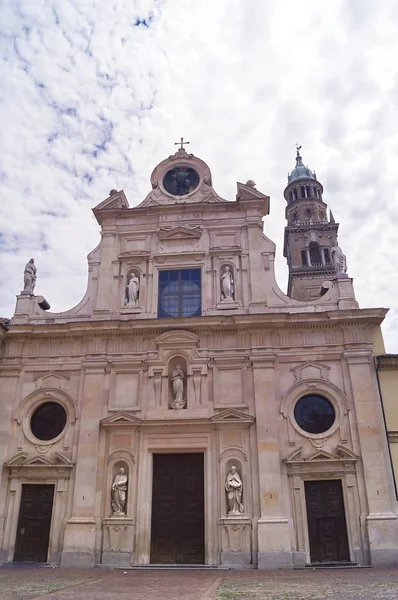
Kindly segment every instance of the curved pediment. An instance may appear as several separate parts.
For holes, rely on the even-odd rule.
[[[199,344],[199,339],[197,335],[189,331],[185,330],[173,330],[168,332],[164,333],[157,337],[155,341],[157,346],[165,346],[169,345],[173,346],[178,345],[178,346],[185,345],[193,346]]]

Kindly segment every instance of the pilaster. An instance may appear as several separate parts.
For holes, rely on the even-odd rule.
[[[398,550],[396,542],[398,538],[398,523],[397,516],[393,511],[393,504],[392,489],[382,413],[377,397],[376,380],[371,352],[346,351],[344,355],[348,365],[356,416],[363,468],[368,510],[367,523],[372,565],[380,565],[398,564]]]
[[[95,548],[96,532],[99,521],[96,514],[97,474],[98,465],[102,464],[104,457],[99,457],[99,423],[103,415],[103,396],[105,369],[105,364],[97,364],[85,365],[84,382],[80,401],[81,405],[80,428],[77,452],[79,459],[76,465],[75,483],[71,518],[67,522],[65,530],[64,544],[61,562],[62,566],[92,566],[97,563],[99,557],[95,556]]]
[[[256,413],[257,442],[259,477],[260,503],[260,517],[258,521],[258,569],[289,568],[293,567],[288,518],[286,514],[282,482],[280,447],[278,432],[278,418],[279,414],[275,396],[275,365],[276,357],[271,354],[265,356],[252,356]]]

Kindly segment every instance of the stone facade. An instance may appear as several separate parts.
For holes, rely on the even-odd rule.
[[[375,359],[381,399],[382,403],[387,437],[391,462],[393,470],[396,496],[398,497],[398,408],[397,401],[398,379],[398,355],[394,354],[378,354]]]
[[[324,294],[311,301],[292,300],[277,287],[274,274],[275,245],[263,233],[263,217],[268,214],[270,200],[250,183],[238,185],[236,201],[224,201],[214,190],[207,164],[181,149],[156,167],[151,177],[152,190],[141,204],[131,209],[123,192],[115,191],[93,211],[101,227],[101,242],[88,258],[89,278],[86,296],[73,310],[57,314],[44,311],[44,298],[21,293],[7,332],[0,328],[1,347],[0,460],[0,559],[14,561],[23,531],[20,509],[22,495],[34,485],[54,486],[49,525],[47,562],[65,565],[144,565],[151,564],[153,463],[156,454],[202,454],[204,462],[204,560],[205,564],[270,568],[314,563],[308,524],[308,482],[339,482],[348,547],[346,560],[362,564],[385,564],[398,561],[397,509],[373,358],[374,332],[378,330],[387,310],[358,308],[351,279],[330,274],[322,283]],[[305,432],[295,419],[296,402],[310,394],[320,395],[333,409],[333,424],[322,433]],[[200,277],[185,297],[181,315],[167,318],[180,300],[165,298],[178,288],[167,285],[159,298],[164,271]],[[43,403],[61,405],[65,419],[55,436],[35,435],[34,422]],[[242,511],[230,513],[224,480],[234,465],[242,481]],[[111,484],[122,467],[127,476],[126,514],[114,514],[111,502]],[[170,379],[178,364],[182,372],[184,408],[170,408],[176,393]],[[231,291],[222,286],[226,266],[231,274]]]

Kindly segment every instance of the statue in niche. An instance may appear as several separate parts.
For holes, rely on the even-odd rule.
[[[235,466],[233,464],[230,470],[226,476],[225,487],[227,494],[228,505],[229,509],[228,514],[231,515],[238,515],[244,513],[244,507],[241,501],[242,497],[242,492],[243,486],[241,478]]]
[[[25,266],[24,275],[24,288],[21,294],[24,295],[33,295],[34,288],[36,283],[37,273],[37,269],[34,263],[34,259],[32,257]]]
[[[128,478],[123,467],[121,467],[118,474],[115,477],[111,487],[112,511],[112,515],[126,515],[126,508],[127,486]]]
[[[173,399],[170,403],[170,408],[175,409],[180,409],[184,408],[186,404],[186,400],[184,398],[184,384],[185,376],[183,371],[180,365],[176,365],[171,374],[170,379],[172,386],[173,395]]]
[[[346,257],[343,253],[336,240],[335,245],[331,249],[331,255],[332,259],[336,272],[337,276],[341,275],[346,273],[347,269]]]
[[[136,306],[138,303],[139,292],[140,286],[139,278],[137,277],[135,273],[131,273],[131,275],[127,285],[126,292],[127,306]]]
[[[234,285],[233,274],[230,269],[230,267],[226,266],[221,276],[221,301],[228,300],[234,300]]]

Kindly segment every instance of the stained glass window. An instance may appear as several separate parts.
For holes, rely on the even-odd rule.
[[[159,271],[158,318],[190,317],[201,316],[201,269],[185,269],[183,270],[177,270]]]

